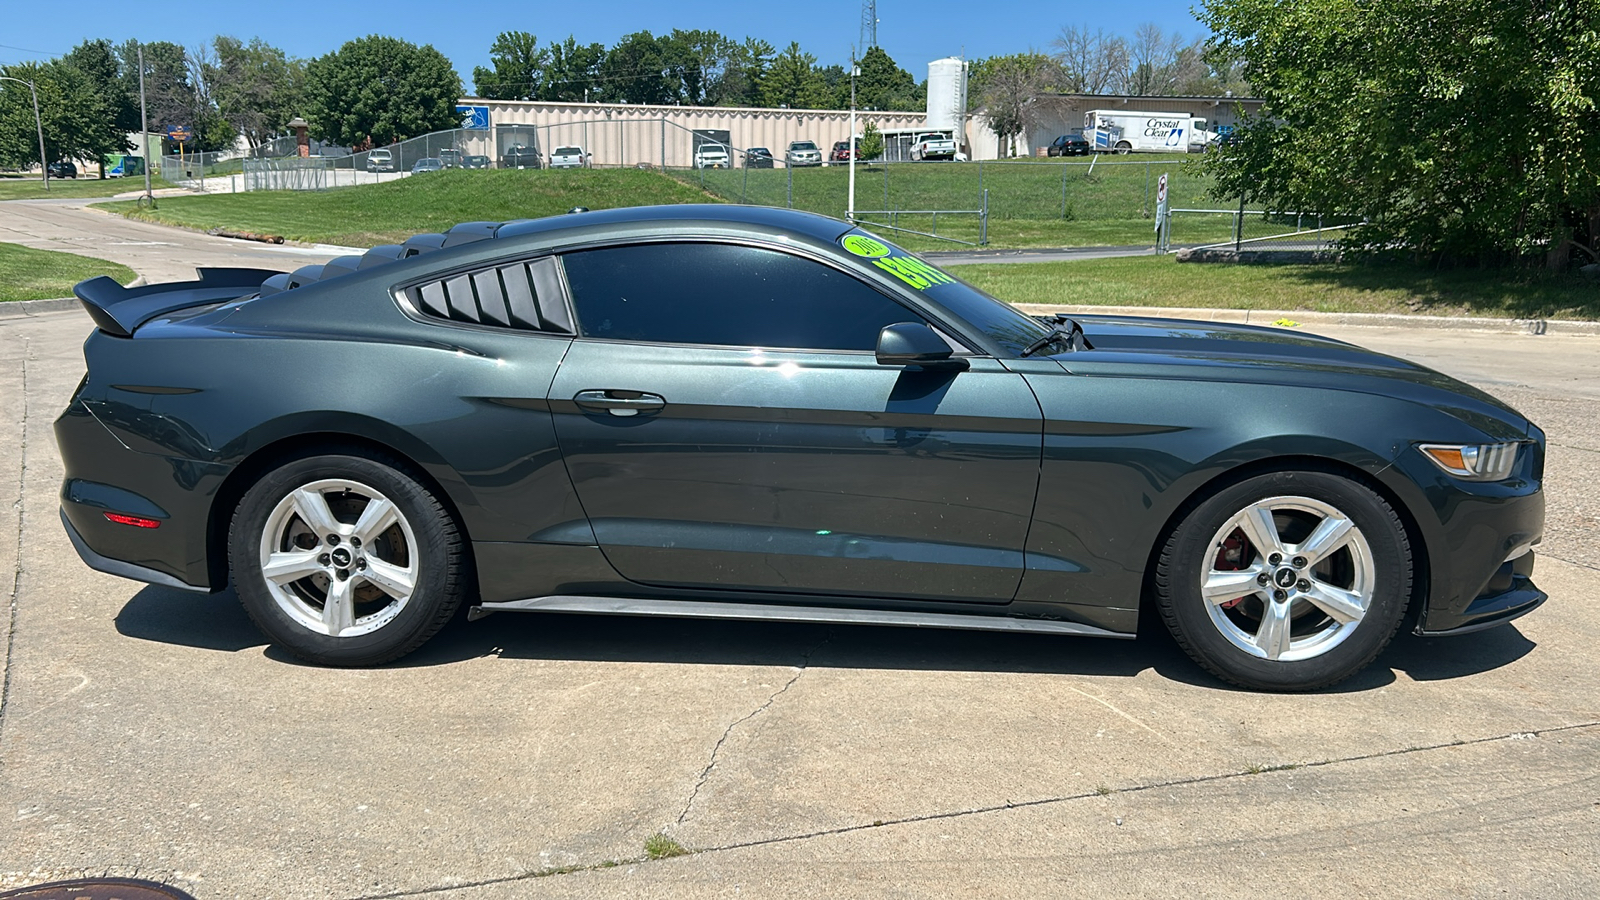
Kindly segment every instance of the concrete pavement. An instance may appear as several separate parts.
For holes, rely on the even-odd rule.
[[[341,671],[304,667],[265,646],[230,594],[205,598],[92,573],[73,554],[55,516],[61,469],[49,427],[80,375],[87,317],[71,311],[0,322],[0,593],[10,605],[4,706],[0,710],[0,888],[85,872],[173,881],[199,897],[829,897],[1106,895],[1269,897],[1320,892],[1393,896],[1593,896],[1600,888],[1600,616],[1600,369],[1594,338],[1346,328],[1327,333],[1426,362],[1508,399],[1550,432],[1549,523],[1536,576],[1552,601],[1515,625],[1454,639],[1401,638],[1362,676],[1325,695],[1269,696],[1227,690],[1198,670],[1159,632],[1128,642],[878,628],[504,615],[453,624],[421,652],[383,670]],[[660,831],[696,852],[688,858],[643,862],[645,840]]]
[[[105,199],[16,200],[0,203],[0,242],[98,257],[125,265],[150,282],[193,280],[195,267],[249,267],[288,271],[308,264],[324,262],[340,254],[342,250],[289,246],[278,246],[224,238],[129,219],[87,208],[89,204],[103,202]]]

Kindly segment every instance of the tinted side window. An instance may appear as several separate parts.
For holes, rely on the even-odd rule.
[[[574,252],[563,258],[581,333],[589,337],[632,341],[774,348],[872,351],[882,329],[889,324],[922,321],[915,313],[853,277],[813,261],[766,249],[716,244],[647,244]]]

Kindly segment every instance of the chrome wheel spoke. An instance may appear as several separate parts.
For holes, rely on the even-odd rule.
[[[410,596],[415,586],[414,575],[407,569],[368,557],[367,568],[359,572],[356,576],[375,586],[397,600],[405,600]]]
[[[392,502],[382,497],[375,497],[370,499],[352,530],[353,536],[360,539],[365,544],[370,546],[376,539],[395,523],[398,517],[398,510]]]
[[[341,533],[341,526],[329,507],[325,496],[317,491],[302,488],[295,491],[292,497],[295,512],[314,533],[320,541],[329,535]]]
[[[1234,571],[1212,571],[1206,576],[1202,586],[1202,595],[1207,602],[1214,605],[1225,603],[1258,592],[1261,588],[1257,578],[1263,570],[1258,565],[1246,570]]]
[[[322,613],[322,623],[330,636],[337,637],[354,623],[354,615],[353,580],[335,578],[330,581]]]
[[[1365,600],[1359,593],[1334,586],[1313,578],[1310,590],[1302,592],[1302,596],[1337,622],[1346,624],[1360,620],[1366,612]]]
[[[318,560],[319,549],[272,552],[262,567],[262,574],[270,581],[280,585],[285,585],[324,571]]]
[[[1295,553],[1306,558],[1308,566],[1313,566],[1349,543],[1354,525],[1347,517],[1330,515],[1324,518],[1310,535],[1295,548]]]
[[[1242,511],[1238,517],[1239,527],[1261,556],[1265,557],[1272,553],[1284,554],[1284,547],[1274,519],[1273,510],[1264,504],[1256,504]]]
[[[1255,644],[1269,660],[1277,660],[1289,650],[1292,642],[1290,611],[1290,604],[1286,602],[1270,602],[1265,605],[1260,626],[1255,637]]]

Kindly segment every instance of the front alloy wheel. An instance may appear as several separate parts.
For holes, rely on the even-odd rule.
[[[242,498],[230,528],[230,560],[234,584],[250,616],[271,640],[303,659],[321,664],[360,666],[387,662],[415,649],[447,622],[465,594],[465,554],[459,529],[437,498],[394,462],[361,456],[329,455],[293,460],[262,478]]]
[[[1154,576],[1156,599],[1165,621],[1184,649],[1205,668],[1236,685],[1269,690],[1310,690],[1333,684],[1369,664],[1395,634],[1411,592],[1411,551],[1405,528],[1389,503],[1363,484],[1326,472],[1279,472],[1246,479],[1201,502],[1176,529],[1162,549]]]

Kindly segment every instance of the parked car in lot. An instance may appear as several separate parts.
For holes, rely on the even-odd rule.
[[[580,145],[569,145],[557,147],[550,155],[549,167],[553,169],[589,167],[591,158]]]
[[[917,136],[911,146],[909,155],[913,161],[936,160],[955,160],[959,148],[953,138],[946,134],[936,133],[926,133]]]
[[[792,167],[822,166],[823,158],[822,153],[814,142],[807,140],[790,142],[785,155],[785,164]]]
[[[1544,432],[1505,403],[1436,371],[1331,339],[1283,329],[1122,316],[1027,316],[879,237],[840,221],[782,208],[691,205],[605,210],[508,223],[475,222],[290,272],[203,269],[198,280],[127,288],[102,275],[74,288],[96,326],[83,347],[88,370],[54,427],[64,466],[60,513],[72,545],[91,568],[178,589],[236,594],[271,641],[316,664],[373,666],[415,650],[467,603],[473,618],[500,611],[746,618],[1132,637],[1147,602],[1196,662],[1226,680],[1260,690],[1326,687],[1369,664],[1404,622],[1424,636],[1468,632],[1523,616],[1546,599],[1530,578],[1544,517]]]
[[[490,167],[490,158],[485,155],[467,155],[463,157],[461,164],[463,168],[472,169],[486,169]]]
[[[828,159],[832,162],[848,162],[853,154],[857,160],[862,158],[858,148],[853,147],[851,141],[839,141],[834,143]]]
[[[1054,157],[1060,157],[1078,155],[1089,155],[1092,151],[1092,147],[1081,131],[1074,131],[1056,138],[1047,147],[1047,156]]]
[[[744,156],[744,165],[748,168],[774,168],[775,160],[770,150],[765,147],[749,147]]]
[[[412,167],[410,171],[414,174],[426,172],[442,171],[445,167],[443,162],[440,158],[434,157],[427,157],[417,161]]]
[[[502,156],[501,168],[516,169],[538,169],[542,167],[542,156],[536,148],[520,144],[509,147]]]
[[[440,150],[439,159],[445,168],[457,168],[462,166],[463,156],[462,152],[456,149],[446,148]]]
[[[707,142],[701,144],[695,148],[693,160],[693,167],[697,169],[718,168],[728,168],[731,164],[730,155],[727,147],[721,143]]]
[[[54,178],[63,179],[67,178],[76,179],[78,172],[76,165],[70,161],[59,161],[48,164],[47,169],[49,177]]]
[[[392,151],[384,148],[369,150],[367,156],[366,167],[369,172],[392,172],[396,170],[395,158]]]

